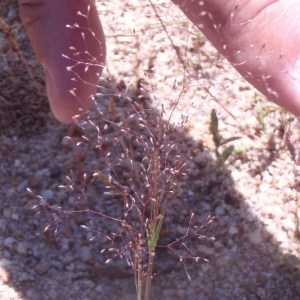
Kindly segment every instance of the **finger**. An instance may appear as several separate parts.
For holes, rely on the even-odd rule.
[[[286,1],[282,0],[267,0],[257,1],[242,0],[238,1],[232,0],[228,1],[210,0],[197,1],[189,0],[172,0],[206,36],[214,45],[246,79],[271,100],[294,113],[300,115],[300,109],[300,23],[299,18],[300,8],[299,1],[295,0]]]
[[[81,114],[90,109],[94,93],[105,62],[105,43],[103,31],[94,1],[88,0],[19,0],[20,14],[22,22],[25,27],[37,57],[45,70],[46,89],[51,109],[58,120],[65,123],[71,122],[74,116]]]

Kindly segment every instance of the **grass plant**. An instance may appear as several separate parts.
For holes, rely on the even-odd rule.
[[[181,143],[184,147],[184,135],[187,117],[175,129],[173,124],[163,119],[164,109],[158,110],[147,103],[139,103],[128,97],[121,97],[119,104],[123,101],[126,108],[126,119],[124,107],[120,109],[114,106],[117,99],[108,98],[111,113],[106,117],[101,113],[97,113],[92,119],[89,115],[78,120],[79,131],[83,134],[80,138],[69,137],[74,143],[79,152],[83,153],[83,147],[88,146],[93,148],[98,158],[93,174],[82,173],[79,177],[86,182],[90,179],[89,185],[100,184],[104,190],[104,195],[118,204],[120,214],[114,215],[94,210],[85,198],[86,192],[79,188],[79,194],[74,199],[75,210],[53,205],[38,195],[39,203],[33,208],[39,213],[45,209],[55,214],[55,219],[46,226],[45,230],[56,224],[58,219],[71,214],[93,214],[97,216],[117,223],[120,229],[118,233],[105,234],[110,246],[103,249],[102,254],[108,250],[112,255],[105,263],[110,263],[116,258],[124,258],[134,271],[137,299],[151,299],[151,285],[154,274],[154,268],[157,246],[169,249],[185,266],[185,262],[188,258],[199,262],[202,258],[193,252],[188,245],[189,239],[198,240],[203,238],[202,232],[203,226],[195,225],[195,216],[192,214],[186,233],[172,242],[165,244],[160,244],[160,234],[163,226],[169,226],[164,223],[166,214],[172,209],[172,202],[176,197],[178,190],[177,184],[185,172],[185,162],[188,157],[179,150]],[[75,194],[78,184],[68,176],[69,184],[61,186]],[[176,134],[176,139],[171,135]],[[82,227],[89,229],[87,225]]]

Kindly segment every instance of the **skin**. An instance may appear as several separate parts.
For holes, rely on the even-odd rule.
[[[21,20],[27,32],[37,57],[43,66],[45,75],[46,87],[47,94],[51,109],[55,117],[60,121],[64,123],[68,123],[72,121],[73,117],[89,110],[92,103],[92,97],[96,91],[96,86],[99,80],[105,61],[105,42],[104,35],[97,11],[93,1],[87,0],[19,0],[19,5]],[[78,15],[78,11],[87,16]],[[67,27],[66,25],[72,26],[73,28]],[[73,26],[78,23],[78,27]]]
[[[204,34],[209,39],[219,52],[223,54],[240,73],[248,81],[269,99],[295,114],[300,116],[300,24],[299,19],[300,9],[299,0],[231,0],[227,1],[213,0],[196,1],[190,0],[175,0],[173,1]]]
[[[300,115],[300,26],[299,20],[300,8],[298,0],[192,0],[172,0],[213,44],[251,84],[273,101],[295,114]],[[105,62],[105,40],[101,24],[94,4],[92,0],[19,0],[21,18],[37,56],[44,67],[45,71],[48,99],[54,115],[59,121],[67,123],[72,121],[73,116],[86,111],[90,108],[92,96],[95,92],[95,87]],[[66,27],[66,23],[72,25],[77,22],[80,28],[71,29]],[[75,47],[80,54],[78,58],[74,51],[70,50],[70,46]],[[77,15],[77,11],[87,14],[87,18]],[[84,63],[89,63],[90,67],[86,71]],[[85,32],[85,42],[82,37],[81,32]],[[69,66],[73,66],[72,71],[68,71]],[[91,56],[84,53],[87,49]],[[66,59],[62,54],[66,55],[71,59]],[[91,6],[88,14],[87,5]],[[75,89],[76,93],[69,92]],[[79,59],[81,64],[76,63]],[[94,37],[91,32],[95,33]]]

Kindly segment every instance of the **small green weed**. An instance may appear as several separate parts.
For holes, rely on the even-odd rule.
[[[221,165],[225,165],[224,164],[232,154],[234,151],[234,146],[232,145],[228,146],[223,149],[222,145],[223,146],[227,144],[236,140],[240,139],[240,137],[233,137],[225,139],[224,139],[220,133],[219,128],[219,120],[216,112],[214,108],[211,112],[210,127],[210,131],[212,135],[215,146],[215,152],[216,156],[221,164]]]

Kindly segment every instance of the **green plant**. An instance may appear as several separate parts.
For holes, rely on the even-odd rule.
[[[258,106],[256,107],[257,119],[260,125],[260,128],[264,133],[267,129],[267,125],[265,119],[267,116],[267,111],[262,109],[262,107],[258,107]]]
[[[211,112],[210,127],[210,131],[212,135],[215,147],[215,152],[216,156],[219,160],[219,162],[223,165],[228,159],[231,156],[234,151],[234,146],[232,145],[224,148],[226,149],[221,149],[221,147],[233,141],[240,139],[240,137],[233,137],[225,139],[224,140],[221,134],[220,135],[219,126],[219,120],[215,110],[214,108]]]

